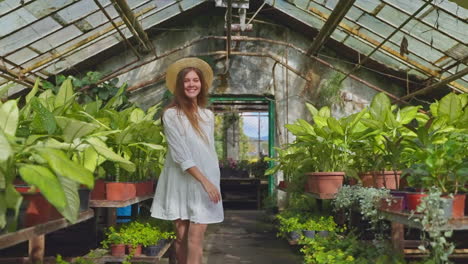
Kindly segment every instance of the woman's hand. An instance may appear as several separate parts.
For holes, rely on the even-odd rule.
[[[201,172],[196,166],[194,166],[190,168],[186,170],[186,171],[202,184],[203,187],[209,196],[210,200],[215,203],[217,203],[222,200],[221,199],[221,195],[219,191],[214,184],[211,183]]]
[[[221,200],[221,195],[220,193],[214,184],[213,184],[208,180],[206,180],[203,184],[203,186],[209,197],[212,202],[217,203]]]

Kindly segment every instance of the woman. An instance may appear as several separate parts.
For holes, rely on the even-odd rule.
[[[214,114],[206,108],[208,91],[213,79],[213,72],[211,68],[205,61],[195,58],[184,58],[170,65],[166,72],[166,84],[168,88],[174,95],[174,99],[164,112],[162,118],[164,129],[168,144],[168,150],[164,168],[159,178],[151,211],[153,217],[168,220],[173,220],[176,227],[176,236],[175,247],[178,264],[202,264],[202,259],[204,234],[208,224],[222,222],[224,218],[220,192],[220,174],[218,160],[214,145]]]

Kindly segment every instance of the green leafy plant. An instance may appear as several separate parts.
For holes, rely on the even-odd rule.
[[[359,185],[349,186],[345,185],[340,189],[335,198],[333,202],[336,210],[344,210],[349,213],[349,211],[354,209],[359,211],[365,219],[369,220],[374,230],[379,230],[387,228],[384,226],[382,221],[383,217],[378,210],[380,201],[382,198],[386,198],[390,196],[390,190],[381,188],[382,189],[363,187]]]
[[[112,245],[124,244],[127,242],[126,239],[121,231],[112,226],[107,229],[105,235],[107,236],[106,237],[101,243],[103,247],[104,248],[108,248]]]
[[[278,229],[279,231],[277,235],[279,237],[288,238],[288,234],[295,231],[298,232],[302,232],[303,228],[303,223],[300,222],[300,217],[294,216],[289,216],[289,217],[279,214],[276,216],[279,222],[279,227]]]
[[[305,230],[326,231],[336,231],[337,229],[337,225],[334,220],[332,216],[326,217],[320,216],[322,217],[317,218],[317,217],[311,218],[305,221],[303,225],[303,229]]]
[[[427,247],[425,244],[420,245],[418,249],[430,252],[430,258],[437,264],[450,263],[448,257],[453,251],[455,247],[454,243],[449,241],[449,239],[452,235],[454,231],[447,227],[448,219],[444,209],[450,201],[450,200],[441,197],[442,193],[436,188],[431,188],[427,196],[422,198],[419,206],[417,207],[416,212],[421,214],[420,217],[415,217],[413,212],[410,218],[414,217],[414,221],[418,222],[421,224],[423,232],[422,235],[422,240],[429,243]]]
[[[466,182],[468,181],[468,159],[466,156],[468,149],[468,136],[465,134],[457,134],[453,133],[444,138],[444,144],[437,144],[433,143],[428,140],[426,144],[423,143],[424,139],[422,137],[426,135],[419,129],[418,140],[414,142],[416,146],[414,155],[418,161],[409,168],[404,171],[404,175],[408,180],[410,186],[427,189],[435,185],[443,193],[449,193],[456,194],[465,189]]]

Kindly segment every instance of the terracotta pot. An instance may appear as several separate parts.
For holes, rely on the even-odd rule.
[[[95,181],[95,182],[93,190],[91,192],[91,200],[105,200],[106,198],[106,184],[104,180],[100,179],[96,180]]]
[[[127,185],[126,183],[118,182],[107,182],[105,186],[106,186],[106,198],[107,200],[120,201],[124,201],[130,199],[128,193],[127,189]]]
[[[465,208],[466,194],[456,194],[458,195],[454,195],[453,206],[453,213],[452,217],[455,218],[463,218],[465,214]]]
[[[421,198],[427,196],[427,194],[423,193],[407,193],[406,196],[407,206],[407,210],[416,210],[417,206],[421,203]]]
[[[127,199],[131,199],[136,197],[136,183],[134,182],[126,182],[125,185],[125,190],[128,197]]]
[[[111,246],[111,254],[112,256],[121,257],[125,255],[125,248],[126,248],[124,244],[114,244],[112,245]]]
[[[403,211],[404,208],[403,205],[404,198],[402,197],[392,197],[387,200],[388,199],[383,198],[380,201],[380,209],[382,210],[395,212],[399,212]]]
[[[307,181],[308,187],[310,192],[314,193],[325,194],[336,194],[343,184],[344,177],[345,173],[343,172],[315,172],[313,173],[306,173],[307,177]]]
[[[141,255],[142,253],[142,246],[140,245],[133,246],[131,245],[127,245],[128,253],[131,254],[133,253],[133,256],[136,257]]]
[[[393,171],[384,171],[383,174],[380,170],[375,172],[367,172],[359,175],[362,181],[362,185],[365,187],[386,188],[389,189],[398,189],[397,186],[397,182],[399,183],[401,172],[402,171],[397,171],[396,174],[396,180],[395,177],[395,172]]]
[[[16,186],[16,190],[22,194],[24,200],[27,201],[27,206],[25,209],[25,213],[22,225],[25,227],[28,227],[44,223],[50,220],[58,218],[61,216],[56,210],[44,197],[38,190],[31,192],[31,186]]]
[[[137,197],[144,196],[147,194],[146,185],[145,187],[146,182],[136,182],[135,184],[134,182],[136,193],[136,195]]]

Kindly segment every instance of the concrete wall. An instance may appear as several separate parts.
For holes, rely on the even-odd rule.
[[[238,94],[261,95],[269,94],[274,95],[276,101],[277,127],[277,146],[294,140],[284,128],[284,125],[293,122],[298,118],[310,119],[304,103],[307,101],[319,106],[331,101],[334,116],[343,116],[360,110],[368,104],[376,91],[350,78],[343,82],[340,90],[335,92],[335,96],[326,95],[329,90],[329,83],[334,79],[340,79],[336,72],[323,64],[309,58],[292,49],[280,45],[257,41],[253,42],[233,42],[231,50],[252,53],[272,53],[283,62],[299,71],[310,80],[308,82],[270,58],[255,56],[232,56],[228,64],[223,56],[203,56],[213,66],[215,73],[212,94]],[[224,36],[224,16],[215,16],[205,15],[196,18],[190,17],[187,22],[152,38],[157,54],[160,55],[200,37],[207,36]],[[206,40],[167,56],[152,62],[119,77],[121,81],[125,81],[132,86],[151,79],[163,73],[167,66],[175,60],[187,56],[199,55],[204,53],[225,50],[225,40]],[[284,26],[269,22],[255,22],[253,26],[254,32],[241,33],[245,36],[255,37],[288,42],[304,50],[310,46],[310,40],[306,38],[299,32],[295,32]],[[146,107],[153,105],[161,100],[166,90],[164,80],[155,84],[142,88],[132,93],[132,100],[138,102],[141,106]],[[362,69],[357,75],[369,82],[398,95],[402,93],[402,88],[394,86],[386,77]],[[109,71],[135,59],[128,50],[119,55],[99,64],[98,70]],[[321,57],[335,66],[347,72],[354,66],[345,62],[331,48],[327,47],[320,52],[331,58]]]

